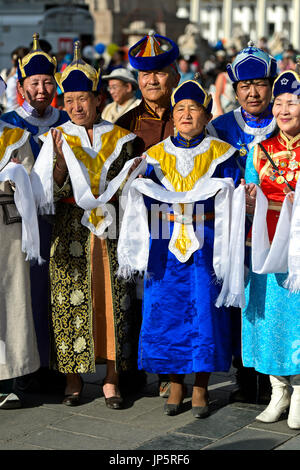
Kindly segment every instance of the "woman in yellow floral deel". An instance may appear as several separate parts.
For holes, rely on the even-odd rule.
[[[98,72],[78,57],[56,78],[64,93],[65,107],[70,117],[70,121],[52,132],[56,157],[53,174],[54,181],[53,194],[56,201],[55,220],[53,227],[50,264],[51,304],[52,362],[53,366],[66,375],[67,381],[63,403],[70,406],[79,405],[82,386],[80,374],[95,372],[95,361],[100,360],[107,363],[107,371],[103,386],[103,390],[107,407],[115,409],[122,408],[122,400],[118,386],[118,374],[120,370],[128,370],[134,366],[135,352],[137,348],[139,325],[132,310],[132,301],[135,295],[135,285],[119,280],[116,275],[117,267],[117,239],[96,237],[87,226],[82,224],[84,209],[76,204],[73,193],[72,181],[61,147],[61,133],[80,165],[84,165],[89,175],[89,182],[92,193],[96,197],[102,194],[105,184],[116,176],[129,158],[127,151],[127,143],[135,138],[133,134],[115,125],[97,119],[97,108],[100,103]],[[118,201],[115,195],[115,200],[110,202],[117,212]],[[91,165],[97,165],[97,170]]]

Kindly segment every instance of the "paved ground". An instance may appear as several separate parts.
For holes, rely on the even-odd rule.
[[[132,396],[124,410],[110,410],[106,407],[100,384],[104,375],[103,366],[97,366],[97,375],[83,375],[85,383],[83,395],[83,405],[71,408],[60,404],[61,396],[24,395],[24,408],[16,410],[0,410],[0,450],[81,450],[132,451],[133,456],[135,451],[186,451],[181,454],[196,450],[300,450],[300,430],[296,431],[289,429],[285,419],[273,424],[256,423],[255,418],[265,405],[247,405],[240,403],[228,404],[229,393],[235,388],[234,374],[215,374],[211,377],[209,389],[213,412],[207,419],[197,420],[191,415],[191,391],[192,375],[186,378],[189,394],[185,401],[185,410],[178,416],[169,417],[163,414],[164,399],[156,395],[157,383],[156,375],[148,375],[148,384],[143,394]]]

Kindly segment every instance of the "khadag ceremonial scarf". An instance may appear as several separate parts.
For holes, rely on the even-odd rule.
[[[58,128],[62,133],[62,148],[71,181],[76,204],[84,210],[81,223],[90,229],[92,233],[98,236],[102,235],[104,231],[113,221],[113,216],[106,205],[115,194],[126,178],[135,159],[130,160],[124,165],[123,169],[109,184],[106,179],[109,166],[119,155],[124,144],[134,139],[135,135],[115,125],[104,121],[94,127],[94,132],[98,133],[96,139],[94,135],[93,147],[87,141],[87,134],[84,128],[73,124],[70,121]],[[37,206],[40,213],[54,214],[53,189],[53,173],[54,151],[51,129],[44,140],[43,146],[31,173],[31,181]],[[129,177],[130,182],[139,173],[139,166]]]
[[[251,257],[252,261],[252,271],[258,274],[281,273],[288,273],[287,278],[283,285],[292,293],[300,293],[300,186],[297,181],[293,205],[287,194],[284,200],[271,246],[269,239],[266,216],[268,208],[268,200],[260,188],[256,186],[257,194],[252,229]],[[229,261],[224,278],[222,289],[216,303],[217,308],[223,305],[244,308],[245,304],[244,284],[245,224],[245,186],[240,185],[234,192],[232,200],[232,221],[229,252]]]
[[[200,248],[191,221],[183,221],[186,216],[192,217],[194,203],[215,196],[215,234],[213,263],[215,272],[218,279],[223,279],[228,258],[230,218],[230,207],[234,184],[232,178],[211,178],[218,164],[228,159],[236,151],[233,147],[216,138],[208,137],[193,149],[176,148],[169,137],[146,152],[146,161],[153,166],[156,175],[165,188],[149,179],[140,179],[132,182],[123,192],[123,196],[128,197],[120,233],[118,247],[119,275],[125,278],[130,278],[136,272],[146,272],[147,268],[149,251],[149,235],[147,210],[143,198],[143,194],[160,202],[171,204],[175,216],[174,227],[171,239],[169,243],[169,249],[179,261],[184,263],[189,259],[193,252]],[[176,168],[176,156],[180,150],[193,159],[193,168],[186,176],[182,176]],[[184,218],[180,208],[184,205]]]
[[[0,181],[11,181],[15,184],[14,201],[22,220],[22,250],[26,255],[26,260],[36,260],[41,264],[39,232],[35,205],[29,177],[23,165],[10,162],[13,152],[23,146],[30,136],[29,132],[22,129],[5,124],[0,123]]]

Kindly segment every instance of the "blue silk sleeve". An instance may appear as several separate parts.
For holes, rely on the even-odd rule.
[[[236,153],[229,158],[224,162],[218,165],[213,175],[213,177],[224,178],[226,177],[234,179],[233,180],[236,188],[239,184],[242,176],[241,171],[237,163],[236,159],[239,154],[237,151]]]
[[[259,178],[259,176],[254,166],[253,160],[254,150],[254,146],[249,153],[246,162],[245,175],[245,179],[246,183],[254,183],[258,185],[260,183]]]

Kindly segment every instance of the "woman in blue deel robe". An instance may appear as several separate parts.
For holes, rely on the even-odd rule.
[[[230,309],[214,307],[221,288],[214,273],[213,263],[214,229],[214,196],[204,201],[197,201],[194,206],[194,223],[196,219],[197,206],[202,205],[205,217],[203,246],[193,252],[189,258],[183,262],[169,249],[170,238],[162,237],[162,220],[159,220],[160,237],[155,237],[151,234],[149,257],[147,271],[149,275],[144,284],[143,317],[139,346],[139,368],[156,374],[170,374],[171,392],[164,409],[166,414],[173,415],[180,412],[184,395],[184,374],[196,373],[192,399],[192,411],[195,418],[203,418],[209,414],[207,388],[210,373],[216,371],[228,371],[231,365],[232,347]],[[172,100],[174,122],[178,133],[176,137],[171,137],[151,148],[146,152],[147,169],[144,176],[172,191],[185,191],[194,188],[202,177],[232,178],[236,185],[241,177],[235,158],[235,149],[228,144],[214,137],[206,137],[204,127],[211,117],[211,98],[196,81],[186,81],[173,91]],[[176,218],[170,205],[170,213],[166,215],[170,223],[171,236]],[[144,200],[150,214],[152,204],[159,204],[157,200],[145,196]],[[201,225],[193,223],[194,231],[201,230]]]

